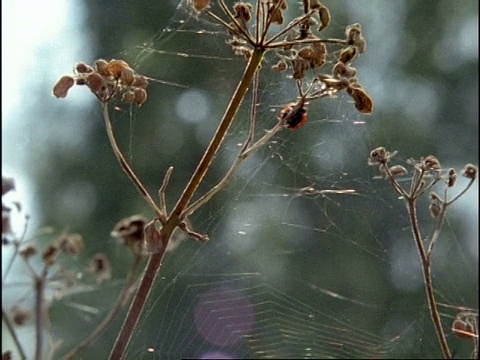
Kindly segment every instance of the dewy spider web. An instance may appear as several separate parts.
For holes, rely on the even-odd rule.
[[[229,358],[344,358],[437,357],[441,355],[428,312],[419,263],[404,206],[385,181],[371,179],[378,173],[367,167],[367,158],[371,149],[383,145],[401,148],[404,140],[389,119],[380,117],[365,118],[357,113],[350,98],[342,94],[337,98],[324,98],[307,106],[308,122],[298,131],[282,131],[240,167],[227,187],[190,218],[195,230],[210,235],[210,241],[204,245],[185,238],[167,255],[127,355],[129,359]],[[131,142],[131,158],[140,178],[145,179],[150,189],[159,187],[166,168],[171,165],[175,167],[168,191],[168,205],[172,205],[196,165],[216,126],[245,67],[245,60],[229,48],[223,28],[201,14],[197,19],[186,2],[182,2],[171,21],[157,36],[125,53],[137,70],[159,82],[149,94],[149,100],[141,109],[130,113],[123,106],[114,114],[116,130],[124,144]],[[457,341],[449,329],[460,307],[478,308],[477,258],[470,253],[471,234],[466,228],[466,222],[475,221],[465,209],[479,204],[464,202],[453,208],[435,252],[433,267],[436,294],[450,346],[460,357],[470,356],[471,342]],[[297,100],[295,83],[284,74],[273,73],[270,68],[279,59],[269,53],[260,73],[256,111],[256,139],[276,124],[278,114],[285,104]],[[237,155],[248,134],[251,97],[250,91],[196,198],[207,191],[221,179]],[[367,21],[355,13],[348,21],[340,17],[341,5],[331,6],[332,23],[325,35],[341,38],[346,24]],[[366,88],[375,86],[367,77],[376,71],[368,63],[374,61],[368,50],[355,65]],[[406,158],[429,155],[423,147],[402,148],[397,160],[406,167]],[[419,219],[425,236],[434,228],[425,203]],[[469,159],[446,157],[451,165],[460,169]],[[372,49],[382,40],[366,35]],[[385,128],[373,126],[380,121],[386,121]],[[133,135],[126,119],[135,124]]]
[[[374,173],[365,171],[367,154],[376,145],[368,128],[368,120],[356,113],[350,98],[340,96],[335,99],[325,99],[309,106],[307,126],[296,132],[283,131],[241,167],[228,187],[191,218],[196,229],[209,234],[211,241],[203,246],[187,239],[167,256],[153,293],[128,354],[129,358],[229,357],[234,358],[260,357],[265,358],[386,358],[400,356],[437,356],[439,352],[425,302],[420,269],[403,204],[396,200],[385,182],[372,180]],[[226,44],[223,29],[203,16],[196,18],[186,4],[182,3],[171,23],[149,42],[140,45],[138,54],[132,53],[139,70],[156,79],[179,82],[185,89],[165,85],[167,97],[189,99],[192,103],[170,105],[172,100],[149,98],[160,103],[158,109],[169,123],[161,125],[160,137],[175,133],[181,122],[194,127],[193,136],[205,146],[246,64],[242,57],[234,56]],[[476,289],[465,288],[465,283],[476,284],[475,264],[468,253],[457,225],[447,224],[434,264],[435,283],[445,328],[456,352],[466,354],[472,348],[453,339],[449,326],[460,306],[476,305]],[[275,125],[277,114],[285,104],[296,100],[296,89],[293,81],[270,71],[276,57],[267,56],[259,82],[256,112],[256,137]],[[249,94],[212,169],[199,193],[206,191],[218,181],[234,159],[247,135],[251,100]],[[134,119],[136,127],[153,125],[140,125],[145,119],[138,113]],[[334,22],[331,31],[341,33],[343,24]],[[137,131],[133,140],[134,144],[144,140]],[[195,67],[195,71],[182,74],[184,67]],[[459,276],[467,280],[458,286],[455,281]],[[429,225],[428,214],[419,219]],[[154,151],[165,150],[154,144]],[[458,262],[462,263],[462,271],[454,264]],[[358,65],[361,79],[363,65]],[[402,154],[405,158],[417,154]]]

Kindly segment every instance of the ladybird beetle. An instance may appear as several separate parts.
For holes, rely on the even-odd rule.
[[[290,103],[284,107],[280,113],[279,118],[280,121],[285,121],[286,125],[287,128],[292,131],[296,130],[303,126],[307,120],[307,113],[305,107],[301,107],[295,110],[296,103]],[[289,117],[286,121],[287,116]]]

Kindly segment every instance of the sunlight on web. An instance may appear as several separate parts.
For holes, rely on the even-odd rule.
[[[307,105],[308,120],[302,129],[294,132],[282,131],[242,165],[227,188],[191,218],[196,227],[209,234],[211,240],[203,246],[186,240],[166,259],[151,299],[128,354],[129,358],[389,358],[411,356],[438,356],[439,352],[424,296],[423,280],[404,205],[391,190],[367,165],[368,154],[377,144],[373,143],[369,119],[356,112],[351,97],[340,95]],[[168,100],[159,100],[157,111],[163,115],[174,112],[176,119],[193,127],[196,140],[207,144],[244,69],[245,61],[226,45],[223,29],[206,17],[198,16],[182,1],[168,26],[155,37],[126,53],[142,72],[164,84],[174,106],[164,107]],[[454,280],[461,276],[474,285],[478,279],[477,261],[470,255],[453,216],[447,224],[444,237],[438,245],[433,267],[438,301],[444,304],[441,315],[447,329],[460,309],[478,306],[477,289],[466,289]],[[278,114],[286,104],[298,99],[293,80],[269,70],[278,61],[273,53],[265,58],[259,82],[256,107],[256,138],[275,126]],[[235,159],[248,134],[251,98],[249,93],[217,157],[217,165],[226,169]],[[196,78],[173,76],[176,71],[171,65],[162,67],[163,61],[196,68]],[[180,149],[186,137],[169,124],[159,124],[158,134],[177,137]],[[469,354],[472,345],[459,342],[450,331],[448,337],[458,354]],[[206,177],[205,191],[220,179],[224,170],[215,168]],[[426,235],[433,229],[426,211],[422,216]],[[347,24],[334,22],[330,31],[341,33]],[[402,153],[396,157],[403,165],[413,154]],[[142,140],[133,134],[133,148]],[[137,125],[143,121],[139,115],[132,115]],[[173,154],[179,149],[165,149]],[[215,69],[214,77],[207,69]]]

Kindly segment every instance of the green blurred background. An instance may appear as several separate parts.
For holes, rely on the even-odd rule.
[[[376,103],[372,117],[359,116],[347,96],[311,103],[308,123],[298,132],[283,132],[244,164],[230,185],[190,219],[196,231],[209,234],[211,241],[202,245],[189,239],[168,254],[129,352],[129,358],[197,358],[208,352],[219,351],[231,357],[437,358],[441,355],[428,314],[420,269],[404,207],[385,182],[372,180],[376,170],[366,165],[370,150],[381,145],[400,152],[395,158],[404,166],[406,159],[435,154],[444,166],[460,169],[468,162],[478,164],[478,1],[325,1],[333,19],[324,36],[341,38],[346,25],[361,22],[368,49],[355,63],[361,83]],[[85,89],[73,89],[65,100],[51,98],[51,87],[60,76],[70,72],[75,62],[115,58],[125,59],[139,72],[169,83],[150,83],[148,102],[139,109],[125,107],[111,112],[120,144],[147,188],[155,195],[169,166],[175,166],[166,201],[172,207],[195,168],[242,73],[245,60],[234,56],[219,28],[188,14],[187,4],[173,1],[70,1],[59,17],[42,16],[49,8],[20,2],[1,4],[7,25],[3,33],[4,46],[14,46],[2,57],[2,174],[16,177],[26,210],[31,214],[30,231],[46,226],[82,233],[86,249],[73,265],[83,267],[95,252],[107,253],[113,265],[112,283],[53,302],[50,315],[54,337],[63,339],[58,355],[72,347],[98,323],[112,306],[132,261],[131,254],[110,238],[110,232],[119,219],[138,213],[152,214],[118,165],[108,144],[99,105]],[[478,308],[478,187],[477,183],[451,210],[432,263],[439,301],[447,306]],[[222,296],[241,301],[234,306],[253,309],[254,321],[240,340],[215,343],[201,332],[195,317],[203,303],[214,304],[208,315],[222,307]],[[258,134],[273,126],[278,109],[295,98],[293,81],[268,70],[276,58],[268,56],[259,86]],[[247,98],[199,194],[213,186],[229,167],[248,131],[249,102]],[[472,343],[457,340],[448,329],[457,310],[442,306],[440,312],[455,357],[469,357]],[[106,359],[121,322],[119,318],[109,331],[83,355],[84,359]],[[309,185],[318,190],[355,189],[358,195],[306,194],[300,190]],[[28,39],[57,20],[62,26],[33,43]],[[433,225],[424,202],[419,218],[427,237]],[[71,305],[81,304],[98,310],[91,314]],[[223,320],[234,328],[241,320],[226,316]],[[292,18],[300,5],[292,2],[288,14]],[[14,301],[16,294],[1,295],[5,303]],[[42,247],[50,238],[37,239]],[[9,69],[22,64],[21,71]],[[59,10],[61,1],[51,5]],[[215,300],[204,300],[211,293]]]

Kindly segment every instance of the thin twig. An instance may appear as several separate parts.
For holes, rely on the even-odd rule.
[[[416,198],[411,198],[406,200],[408,213],[412,231],[421,262],[422,270],[430,315],[439,341],[443,356],[446,359],[452,359],[452,357],[441,322],[440,316],[435,298],[431,272],[431,262],[429,257],[426,252],[423,244],[416,211]]]
[[[139,255],[135,255],[134,261],[126,279],[123,287],[119,295],[115,304],[108,314],[92,333],[83,340],[63,357],[64,360],[71,359],[77,354],[88,346],[94,343],[104,332],[128,302],[133,290],[137,276],[137,273],[143,257]]]
[[[46,277],[42,276],[37,276],[35,279],[35,329],[36,335],[35,360],[43,360],[43,346],[44,344],[43,335],[45,320],[45,296],[44,292],[45,288],[45,281]]]
[[[166,215],[162,213],[162,212],[155,203],[153,199],[148,192],[141,182],[135,174],[124,157],[116,141],[113,131],[108,109],[108,104],[104,102],[103,107],[103,115],[106,127],[108,137],[113,151],[122,168],[123,169],[142,196],[150,206],[157,217],[161,221],[165,222]]]
[[[166,215],[164,216],[168,216],[168,213],[166,203],[166,189],[168,185],[170,178],[174,168],[170,166],[167,171],[161,186],[159,190],[159,195],[160,207],[161,211]]]
[[[214,136],[190,180],[172,212],[160,232],[160,237],[163,246],[159,252],[152,254],[149,260],[124,322],[113,347],[110,354],[109,359],[116,360],[123,358],[134,330],[137,325],[145,304],[153,285],[156,276],[160,268],[169,241],[174,230],[179,224],[180,218],[185,209],[209,168],[219,148],[223,141],[230,126],[233,121],[254,76],[258,70],[262,60],[265,50],[261,49],[255,49],[252,54],[247,65],[241,80],[229,104]]]

